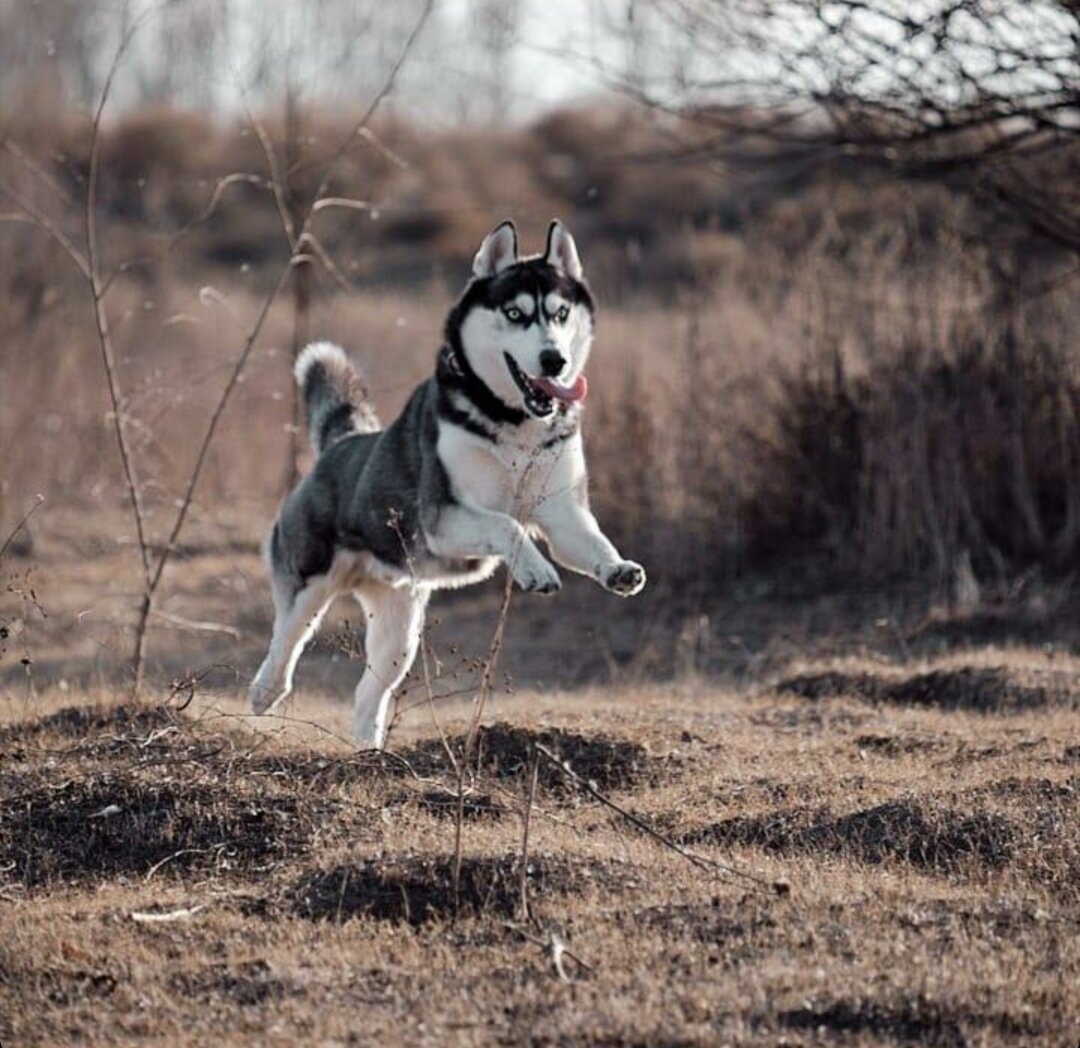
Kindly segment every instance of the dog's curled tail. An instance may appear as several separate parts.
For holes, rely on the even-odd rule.
[[[294,372],[305,406],[310,440],[317,455],[341,437],[353,433],[371,433],[380,430],[380,425],[361,375],[340,346],[328,342],[315,342],[305,347],[296,360]]]

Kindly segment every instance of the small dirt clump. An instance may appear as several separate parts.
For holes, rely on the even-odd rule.
[[[536,744],[540,744],[567,764],[577,776],[604,792],[627,789],[650,782],[659,777],[661,769],[656,765],[669,762],[651,758],[644,747],[637,743],[601,734],[589,735],[558,729],[534,730],[502,722],[479,729],[475,750],[475,766],[481,771],[502,781],[526,779]],[[450,763],[441,740],[428,740],[401,755],[424,775],[450,771]],[[541,759],[539,769],[538,785],[546,792],[562,795],[581,793],[581,787],[569,776],[549,761]],[[446,740],[456,755],[464,751],[465,736],[456,736]]]
[[[781,681],[776,686],[775,691],[811,700],[850,696],[869,703],[973,711],[985,713],[1017,712],[1057,705],[1068,707],[1075,705],[1075,697],[1057,681],[1026,684],[1012,678],[998,668],[962,667],[957,669],[944,669],[902,678],[892,678],[866,673],[847,673],[835,670],[794,676]]]
[[[521,876],[520,857],[514,855],[469,857],[462,858],[457,898],[453,886],[452,858],[448,857],[414,857],[381,861],[372,860],[308,872],[288,893],[291,912],[311,920],[326,920],[339,923],[361,916],[416,926],[466,913],[510,917],[519,905]],[[607,863],[573,861],[557,856],[530,857],[525,875],[530,897],[578,892],[591,883],[613,889],[623,878]]]
[[[1008,863],[1013,853],[1013,828],[1002,815],[981,811],[965,815],[949,809],[934,809],[909,801],[895,801],[837,816],[829,808],[780,810],[759,816],[738,816],[684,834],[685,844],[748,845],[779,853],[835,853],[873,864],[897,860],[937,873],[949,873],[974,860],[984,868],[997,869]]]

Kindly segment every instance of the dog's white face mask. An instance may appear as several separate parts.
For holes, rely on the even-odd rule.
[[[584,283],[582,267],[573,238],[561,223],[553,222],[544,254],[519,260],[514,225],[505,222],[486,237],[473,262],[473,283],[460,324],[461,345],[470,365],[481,380],[504,402],[541,418],[553,415],[557,403],[574,404],[586,398],[587,386],[583,373],[590,352],[593,333],[592,300]]]

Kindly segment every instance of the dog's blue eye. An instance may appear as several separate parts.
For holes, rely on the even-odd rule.
[[[556,320],[564,324],[568,319],[570,312],[568,306],[563,306],[556,312]]]
[[[505,310],[505,316],[512,322],[516,322],[522,319],[522,311],[514,306]]]

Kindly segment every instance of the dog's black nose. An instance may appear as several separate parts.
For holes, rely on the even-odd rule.
[[[557,376],[563,371],[566,365],[567,361],[558,350],[550,349],[541,351],[539,358],[539,362],[544,376]]]

